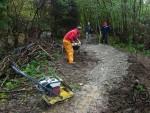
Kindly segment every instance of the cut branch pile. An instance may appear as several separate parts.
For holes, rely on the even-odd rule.
[[[39,53],[37,52],[41,51],[46,54],[46,55],[52,62],[53,56],[51,55],[57,48],[57,50],[61,50],[60,46],[59,46],[54,43],[53,44],[36,42],[37,43],[32,43],[24,47],[17,48],[15,49],[8,55],[3,58],[0,63],[0,78],[3,78],[3,81],[1,81],[0,86],[1,88],[5,82],[10,76],[10,75],[13,75],[13,76],[11,76],[11,78],[15,76],[14,75],[14,74],[10,67],[11,63],[15,62],[17,65],[21,66],[28,63],[32,60],[36,58],[39,58]]]

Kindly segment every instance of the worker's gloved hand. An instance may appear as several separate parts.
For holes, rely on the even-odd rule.
[[[72,46],[79,46],[79,43],[72,43]]]
[[[78,38],[75,42],[72,42],[72,46],[81,46],[81,42]]]
[[[72,43],[72,46],[74,50],[78,50],[80,48],[81,44],[79,43]]]
[[[81,45],[81,42],[79,40],[78,44]]]

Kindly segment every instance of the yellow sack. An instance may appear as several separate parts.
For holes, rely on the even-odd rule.
[[[74,51],[72,45],[73,44],[69,41],[64,39],[63,41],[63,45],[65,49],[66,53],[66,54],[68,61],[70,64],[73,63],[74,59]]]

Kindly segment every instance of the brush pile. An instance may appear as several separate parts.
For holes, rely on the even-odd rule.
[[[40,61],[44,61],[45,60],[53,62],[58,58],[60,57],[61,49],[61,45],[59,44],[53,43],[51,44],[43,41],[41,42],[36,41],[38,42],[28,44],[27,46],[16,48],[12,51],[8,53],[8,55],[3,58],[0,62],[0,79],[1,77],[0,86],[2,87],[6,81],[10,78],[14,78],[15,76],[14,72],[12,71],[10,67],[11,63],[15,62],[19,67],[24,67],[21,69],[25,69],[24,66],[25,65],[29,67],[30,68],[34,66],[30,66],[28,65],[34,62],[37,64],[41,63]],[[39,63],[36,62],[38,62],[39,60]]]

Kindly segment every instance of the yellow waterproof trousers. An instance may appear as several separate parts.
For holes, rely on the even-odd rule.
[[[65,49],[68,62],[68,63],[72,64],[70,63],[73,63],[74,59],[74,51],[72,45],[73,44],[69,41],[64,39],[63,42],[63,46]]]

